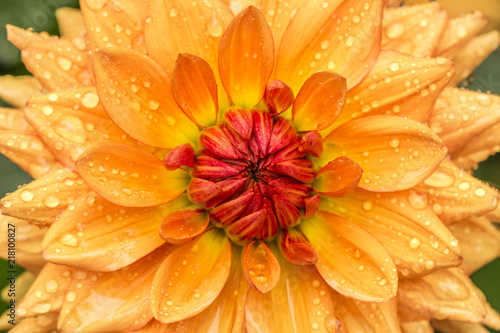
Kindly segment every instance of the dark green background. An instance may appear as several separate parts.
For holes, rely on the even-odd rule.
[[[57,34],[57,26],[55,21],[54,12],[57,7],[78,7],[78,0],[0,0],[0,75],[8,74],[19,75],[28,73],[20,61],[20,55],[16,48],[6,40],[6,31],[4,27],[7,23],[25,28],[32,27],[37,32],[48,31],[52,34]],[[500,50],[496,50],[475,72],[474,80],[468,88],[500,94]],[[473,275],[472,279],[483,291],[494,308],[500,311],[500,259],[497,259]],[[7,193],[16,190],[19,185],[29,183],[31,178],[24,172],[2,155],[0,155],[0,196],[3,197]],[[500,184],[500,153],[481,164],[475,175],[480,178],[499,188]],[[4,285],[6,266],[6,262],[2,260],[0,264],[0,286]],[[0,303],[0,313],[4,311],[5,303]],[[0,107],[7,105],[0,100]]]

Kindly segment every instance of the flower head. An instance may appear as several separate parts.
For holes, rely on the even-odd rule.
[[[9,139],[32,143],[27,153],[8,149],[7,154],[32,173],[37,180],[2,199],[2,214],[49,226],[41,245],[46,263],[18,310],[18,315],[27,318],[41,314],[62,332],[143,331],[207,331],[216,324],[219,331],[319,331],[353,330],[361,312],[381,313],[371,325],[393,331],[428,324],[431,318],[480,322],[495,326],[500,321],[461,268],[461,230],[444,225],[483,215],[497,208],[498,192],[467,174],[445,156],[464,164],[475,156],[464,147],[463,134],[453,137],[453,128],[464,126],[442,119],[456,102],[443,103],[453,94],[473,94],[478,100],[499,98],[450,88],[455,70],[450,58],[456,60],[459,76],[466,72],[468,52],[451,34],[454,27],[437,4],[387,9],[382,1],[267,1],[246,7],[243,2],[199,1],[122,1],[88,0],[80,2],[87,35],[75,33],[58,39],[9,26],[10,40],[22,50],[24,62],[48,92],[32,97],[12,126],[23,134],[10,134]],[[485,129],[498,123],[488,104],[484,106]],[[477,133],[478,113],[465,133]],[[437,23],[423,24],[423,15],[431,15]],[[408,36],[413,30],[426,37],[415,40]],[[433,292],[435,298],[427,304],[425,300]],[[438,287],[444,283],[454,294]],[[487,219],[483,228],[493,228]],[[471,40],[483,48],[484,42]]]

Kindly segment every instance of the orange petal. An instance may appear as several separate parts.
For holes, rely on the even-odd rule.
[[[294,124],[297,131],[323,130],[330,126],[337,118],[341,112],[344,106],[346,98],[346,82],[345,78],[335,73],[327,72],[318,72],[309,77],[299,91],[292,108],[292,115]]]
[[[78,270],[74,272],[72,279],[64,299],[58,322],[58,330],[64,332],[86,332],[93,333],[117,331],[134,331],[142,327],[151,320],[153,316],[150,307],[150,297],[151,287],[154,275],[162,262],[171,252],[171,245],[161,247],[151,254],[123,269],[107,273]]]
[[[131,264],[165,243],[158,235],[158,228],[163,217],[172,210],[177,209],[180,204],[186,204],[186,199],[182,197],[162,206],[150,208],[131,208],[115,205],[107,201],[93,192],[76,199],[73,210],[68,210],[51,226],[44,239],[43,246],[45,259],[50,262],[93,271],[114,271]],[[106,233],[102,232],[102,227],[106,227]]]
[[[422,321],[418,321],[404,322],[400,323],[400,326],[403,333],[434,333],[434,330],[428,320],[420,320]]]
[[[454,71],[452,62],[443,58],[434,59],[426,58],[418,58],[391,51],[382,51],[379,56],[373,68],[360,84],[348,92],[344,109],[333,126],[337,127],[353,118],[364,117],[374,115],[396,115],[409,118],[421,122],[425,122],[430,114],[437,98],[453,76]]]
[[[480,297],[483,296],[476,293],[476,288],[468,277],[458,268],[450,268],[445,270],[440,270],[428,275],[415,279],[404,279],[400,280],[398,292],[398,299],[399,313],[405,316],[409,321],[434,318],[448,319],[464,321],[477,322],[481,321],[485,315],[485,310]]]
[[[336,314],[339,318],[342,326],[349,332],[382,332],[401,333],[400,325],[397,313],[396,300],[380,303],[364,302],[344,296],[332,291],[332,296],[335,306]]]
[[[134,147],[119,143],[102,143],[85,151],[76,162],[76,166],[80,174],[91,188],[108,200],[118,205],[134,207],[149,207],[159,205],[173,200],[185,191],[189,183],[189,175],[182,169],[168,171],[163,165],[161,160],[149,153]]]
[[[165,216],[161,222],[159,231],[161,238],[168,242],[173,244],[184,243],[198,236],[206,230],[210,220],[208,213],[203,209],[198,209],[196,210],[180,210],[172,212]]]
[[[450,153],[457,151],[467,143],[476,140],[476,136],[495,124],[500,122],[500,97],[495,95],[460,89],[450,87],[443,90],[437,101],[429,121],[429,125],[440,137]]]
[[[323,141],[324,149],[320,162],[320,166],[324,166],[333,158],[340,156],[347,156],[360,166],[363,171],[363,175],[358,186],[371,191],[392,191],[408,189],[426,179],[436,168],[446,155],[446,149],[437,135],[424,125],[415,121],[395,116],[374,116],[354,119],[334,130]]]
[[[320,209],[347,218],[366,230],[382,243],[393,259],[398,269],[399,274],[404,277],[425,275],[435,270],[460,265],[461,257],[457,240],[453,235],[433,212],[426,196],[422,193],[413,190],[388,193],[375,193],[357,189],[343,198],[335,198],[323,197]]]
[[[217,70],[219,45],[222,34],[233,18],[233,15],[228,7],[220,1],[210,0],[196,0],[192,1],[178,0],[149,0],[148,18],[146,25],[146,43],[149,55],[154,59],[164,68],[168,75],[172,73],[178,54],[189,53],[198,56],[208,62],[214,73],[219,87],[218,94],[218,102],[221,109],[226,109],[229,105],[228,97],[221,85],[221,81]]]
[[[388,9],[384,12],[383,27],[382,48],[398,51],[419,57],[429,57],[433,55],[442,34],[448,22],[448,14],[441,6],[436,3],[429,3],[419,5]]]
[[[177,59],[172,75],[172,93],[178,105],[183,111],[192,121],[201,126],[208,126],[215,125],[217,117],[218,108],[217,87],[215,77],[208,63],[200,57],[190,54],[180,54]]]
[[[457,85],[471,74],[478,65],[494,51],[495,51],[500,44],[500,35],[498,31],[491,31],[491,32],[481,35],[475,38],[462,48],[455,58],[453,60],[456,67],[457,73],[452,82],[453,85]]]
[[[132,48],[140,51],[146,54],[146,47],[144,39],[144,24],[147,14],[147,0],[126,0],[118,2],[114,2],[99,0],[93,1],[82,1],[80,4],[85,24],[91,50],[96,51],[104,48],[116,46],[117,47]]]
[[[324,195],[336,197],[340,197],[345,195],[354,189],[358,184],[362,176],[363,170],[355,163],[350,159],[346,157],[338,157],[319,170],[316,175],[313,185],[314,190]]]
[[[62,7],[57,9],[55,13],[60,33],[62,37],[69,38],[82,37],[86,35],[86,30],[85,25],[82,14],[80,10],[76,8]]]
[[[58,313],[50,313],[50,314],[27,318],[16,324],[15,328],[9,330],[14,333],[16,332],[20,333],[28,332],[32,333],[45,332],[57,331],[57,325]],[[10,329],[13,326],[9,326]]]
[[[209,332],[213,330],[220,332],[242,332],[244,328],[245,322],[244,323],[246,297],[248,288],[248,284],[242,273],[241,260],[241,247],[237,246],[233,246],[232,251],[236,251],[232,256],[231,270],[227,281],[219,296],[212,303],[209,307],[200,313],[190,318],[169,324],[162,324],[158,322],[154,331],[154,324],[150,324],[151,330],[144,329],[137,332],[148,332],[152,333],[165,332],[175,332],[190,333]]]
[[[253,1],[252,5],[256,6],[261,12],[269,23],[273,36],[275,50],[278,50],[283,35],[291,19],[297,10],[304,2],[303,0],[290,0],[285,4],[272,0],[261,0],[259,1]],[[233,8],[237,2],[242,3],[241,7],[244,8],[251,4],[248,4],[244,1],[231,1],[229,5]]]
[[[486,15],[479,11],[474,11],[469,14],[457,17],[450,20],[442,35],[438,46],[435,52],[435,55],[445,57],[453,60],[459,51],[487,25],[488,19]]]
[[[92,84],[91,74],[88,70],[89,58],[84,40],[81,38],[72,40],[39,34],[8,25],[7,27],[8,35],[8,39],[22,51],[22,59],[27,68],[40,82],[46,89],[51,90],[64,89],[77,86],[88,86]]]
[[[28,132],[34,131],[30,124],[29,124],[24,116],[22,109],[8,108],[0,107],[0,130],[14,130]],[[0,82],[0,90],[2,89],[1,84],[1,79]]]
[[[459,221],[449,226],[449,229],[458,240],[463,254],[464,260],[461,267],[469,276],[478,269],[497,258],[500,253],[500,233],[491,223],[487,218],[483,217],[471,218]]]
[[[304,233],[317,252],[319,260],[316,266],[319,272],[329,285],[341,294],[361,300],[378,302],[392,299],[396,293],[398,281],[396,267],[387,250],[369,233],[354,223],[337,215],[324,212],[317,212],[315,216],[303,221],[300,225]]]
[[[478,164],[499,151],[500,139],[500,122],[474,136],[474,140],[470,140],[460,149],[452,154],[453,161],[462,168],[469,170],[477,168]]]
[[[427,194],[429,199],[429,203],[432,207],[435,213],[446,223],[451,223],[472,216],[479,216],[485,213],[493,210],[497,207],[499,194],[497,190],[480,181],[458,167],[452,162],[448,160],[444,160],[432,175],[422,183],[418,185],[415,189]]]
[[[108,114],[118,126],[128,134],[141,142],[157,147],[172,149],[181,144],[188,142],[196,142],[198,131],[197,127],[178,107],[173,98],[169,79],[164,71],[153,59],[136,51],[119,48],[111,48],[97,52],[94,58],[94,71],[96,78],[97,89],[102,105]]]
[[[25,109],[26,117],[36,129],[39,135],[56,157],[70,169],[75,170],[75,162],[84,151],[100,142],[106,141],[127,143],[131,145],[138,145],[137,141],[128,136],[110,119],[99,103],[99,98],[94,87],[87,87],[53,92],[32,98]]]
[[[295,333],[320,331],[335,332],[336,322],[333,305],[328,286],[316,270],[310,266],[297,266],[290,263],[283,256],[278,255],[279,264],[282,268],[283,273],[276,287],[269,292],[264,294],[254,289],[248,290],[246,309],[246,328],[249,333],[256,333],[291,332]]]
[[[91,190],[83,180],[75,173],[64,167],[55,167],[49,173],[12,193],[3,198],[1,202],[1,210],[2,214],[38,222],[43,225],[51,225],[75,199]]]
[[[164,323],[169,323],[192,317],[208,307],[219,295],[229,275],[231,263],[231,245],[229,241],[221,231],[214,229],[207,232],[175,250],[162,264],[155,275],[151,297],[152,303],[152,310],[156,319]]]
[[[272,290],[279,281],[281,272],[279,263],[274,255],[264,242],[256,241],[252,241],[246,245],[242,259],[242,265],[243,271],[250,285],[260,292],[262,293],[266,293]]]
[[[234,18],[224,33],[220,41],[219,70],[223,86],[231,99],[235,104],[243,108],[249,109],[256,105],[262,99],[268,82],[272,72],[274,60],[274,49],[272,33],[264,16],[254,7],[248,7]]]
[[[27,100],[33,96],[41,94],[42,87],[36,78],[32,76],[17,76],[5,75],[0,77],[0,98],[9,104],[15,107],[21,108],[25,107]]]
[[[318,259],[318,255],[314,248],[300,230],[296,229],[289,228],[287,229],[282,229],[278,236],[277,242],[280,248],[281,252],[286,259],[292,263],[298,265],[312,265],[317,263]]]
[[[384,2],[380,0],[373,0],[365,2],[346,2],[338,1],[333,3],[316,1],[306,1],[293,16],[283,36],[278,53],[275,76],[287,84],[297,93],[307,78],[319,71],[334,71],[346,78],[348,89],[352,88],[363,78],[373,65],[380,50],[382,11]]]
[[[66,290],[71,280],[71,275],[73,268],[47,263],[39,274],[27,293],[18,306],[16,310],[19,317],[23,318],[60,311]]]
[[[55,157],[44,144],[37,135],[18,131],[0,131],[0,152],[17,164],[27,172],[34,178],[39,178],[46,174],[56,163],[57,161]]]
[[[294,97],[292,89],[286,84],[279,80],[274,80],[269,82],[267,86],[265,91],[264,98],[265,103],[269,109],[269,111],[272,115],[276,115],[284,112],[292,105],[294,101]]]

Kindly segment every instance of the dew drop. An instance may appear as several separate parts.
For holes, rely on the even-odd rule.
[[[50,105],[46,105],[42,107],[42,111],[44,115],[50,116],[53,112],[53,107]]]
[[[171,8],[169,12],[170,16],[172,17],[176,17],[178,14],[178,10],[175,8]]]
[[[405,30],[405,27],[403,23],[399,22],[395,22],[387,27],[386,32],[387,37],[391,39],[395,39],[401,37],[403,34]]]
[[[392,64],[391,62],[390,69],[395,72],[399,70],[400,66],[397,62],[393,62]]]
[[[20,196],[23,201],[27,202],[32,200],[34,196],[32,192],[28,190],[25,190],[21,192]]]
[[[60,243],[64,244],[64,245],[73,247],[77,246],[78,242],[76,238],[72,235],[68,234],[65,234],[59,238]]]
[[[417,238],[414,237],[409,240],[409,245],[412,249],[416,249],[421,245],[421,241]]]
[[[74,291],[69,291],[66,295],[66,300],[69,302],[74,302],[76,299],[76,292]]]
[[[50,311],[51,307],[51,304],[47,302],[40,302],[42,303],[37,303],[32,309],[33,312],[39,314],[44,314]]]
[[[59,285],[58,284],[56,280],[52,279],[48,281],[45,284],[44,288],[47,293],[56,293],[58,290]]]
[[[209,23],[207,25],[207,29],[209,34],[214,37],[218,37],[222,35],[224,29],[221,22],[215,17],[215,14],[211,19]]]
[[[372,202],[368,201],[364,201],[362,206],[365,211],[370,211],[373,207],[373,206]]]
[[[68,70],[71,68],[72,64],[73,63],[69,60],[63,57],[58,57],[56,61],[58,66],[63,70],[67,71]]]
[[[479,197],[484,197],[486,195],[486,191],[482,188],[480,187],[478,188],[474,191],[474,194]]]
[[[49,208],[53,208],[57,207],[60,203],[59,199],[55,196],[50,195],[44,198],[44,202],[45,206]]]
[[[394,138],[389,140],[389,144],[391,147],[396,148],[400,145],[400,140],[398,138]]]
[[[82,105],[87,108],[93,108],[97,106],[99,102],[99,98],[97,94],[93,92],[89,92],[85,94],[84,94],[82,98]]]

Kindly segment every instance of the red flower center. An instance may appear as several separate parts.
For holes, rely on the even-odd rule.
[[[231,110],[224,115],[224,122],[217,126],[205,129],[200,136],[201,149],[197,154],[188,191],[192,201],[204,205],[210,211],[211,221],[215,226],[225,228],[229,237],[238,242],[245,242],[254,238],[268,240],[275,237],[280,227],[285,228],[292,227],[298,224],[301,218],[301,208],[306,207],[306,202],[312,191],[311,183],[314,179],[313,163],[307,158],[307,152],[319,157],[322,151],[321,136],[316,132],[309,132],[305,135],[297,134],[290,120],[258,110]]]

